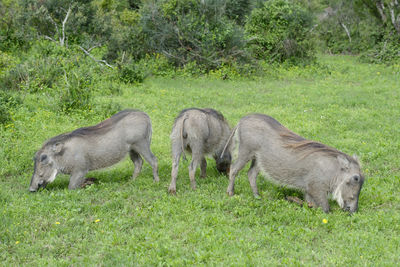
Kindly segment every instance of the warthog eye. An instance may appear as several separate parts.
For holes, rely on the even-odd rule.
[[[358,182],[360,178],[358,175],[354,175],[356,176],[353,176],[353,180],[356,182]]]
[[[44,155],[41,155],[40,160],[42,162],[46,160],[47,159],[47,155],[46,154],[42,154]]]

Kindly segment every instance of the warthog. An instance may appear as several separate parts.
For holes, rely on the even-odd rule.
[[[189,167],[189,175],[192,189],[196,189],[195,174],[198,165],[200,164],[201,174],[201,178],[205,178],[207,163],[204,156],[209,153],[214,157],[218,171],[224,173],[228,173],[231,160],[231,156],[229,152],[221,154],[225,144],[226,143],[231,131],[229,126],[223,115],[219,112],[213,109],[207,109],[189,108],[181,111],[174,123],[171,135],[172,153],[173,161],[171,174],[172,178],[169,188],[169,193],[176,193],[176,182],[178,171],[179,161],[182,153],[185,160],[185,150],[192,153],[192,160]]]
[[[260,171],[273,181],[286,186],[302,190],[305,194],[305,200],[312,205],[321,207],[325,212],[329,212],[328,196],[330,192],[342,209],[352,212],[357,211],[359,194],[365,179],[360,170],[360,165],[356,156],[352,157],[331,147],[318,142],[308,140],[290,131],[273,118],[260,114],[252,114],[242,118],[234,129],[228,143],[235,132],[235,140],[238,145],[238,155],[231,167],[227,191],[228,195],[234,195],[234,181],[238,172],[251,160],[251,165],[248,171],[248,177],[254,196],[259,197],[256,181],[256,177]]]
[[[110,118],[94,126],[80,128],[71,132],[59,135],[46,141],[40,150],[36,152],[34,159],[34,170],[29,189],[32,193],[36,191],[41,187],[45,187],[49,183],[53,182],[59,172],[70,175],[69,189],[75,189],[81,186],[84,181],[85,174],[89,171],[107,167],[115,164],[122,160],[128,152],[132,161],[135,165],[132,177],[134,179],[139,175],[143,162],[141,155],[149,162],[153,169],[153,173],[154,181],[159,181],[157,160],[150,149],[152,130],[150,118],[146,113],[135,110],[123,110]]]

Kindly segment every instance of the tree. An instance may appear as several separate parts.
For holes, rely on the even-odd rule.
[[[380,20],[385,27],[389,27],[394,29],[399,36],[400,34],[400,5],[398,0],[359,0],[363,7],[368,9],[371,14]]]

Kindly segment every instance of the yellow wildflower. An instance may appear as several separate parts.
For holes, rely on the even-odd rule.
[[[325,225],[326,223],[327,225],[328,221],[327,219],[323,219],[322,221]]]

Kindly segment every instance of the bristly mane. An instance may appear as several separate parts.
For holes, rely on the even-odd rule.
[[[302,157],[303,159],[313,153],[319,152],[332,157],[335,157],[339,155],[343,156],[350,162],[356,162],[356,160],[344,153],[334,148],[321,143],[316,141],[308,140],[300,136],[289,130],[277,121],[271,117],[264,115],[262,119],[266,122],[273,128],[277,130],[284,144],[284,147],[292,149],[299,152],[303,154]]]
[[[96,125],[87,127],[83,127],[75,130],[71,132],[62,134],[54,137],[47,141],[44,146],[51,145],[58,143],[63,142],[73,137],[82,136],[102,134],[106,132],[122,119],[129,114],[133,112],[137,112],[139,110],[127,109],[122,111],[121,111],[109,118],[101,122]]]
[[[225,119],[223,115],[218,111],[210,108],[206,108],[202,109],[198,108],[189,108],[182,110],[176,118],[174,122],[174,126],[176,123],[187,111],[194,110],[204,113],[204,114],[212,116],[221,121],[225,121]]]

